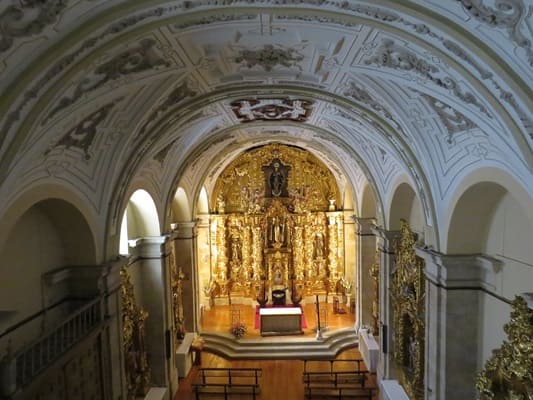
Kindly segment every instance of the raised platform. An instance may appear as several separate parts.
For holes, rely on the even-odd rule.
[[[242,338],[237,340],[230,333],[212,332],[202,332],[201,336],[205,339],[204,350],[231,360],[244,359],[331,359],[344,350],[358,346],[358,337],[354,328],[342,328],[324,332],[322,341],[310,337],[280,336],[264,338]]]

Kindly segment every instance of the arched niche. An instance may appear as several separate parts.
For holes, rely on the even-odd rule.
[[[120,254],[128,254],[128,250],[127,241],[136,238],[152,236],[160,236],[160,229],[159,220],[156,206],[150,194],[141,188],[133,193],[128,202],[122,218],[120,241]]]
[[[344,191],[343,202],[343,208],[345,211],[348,210],[355,210],[355,201],[354,197],[353,192],[350,187],[346,186]]]
[[[188,196],[184,189],[182,187],[178,187],[174,199],[172,206],[173,216],[173,222],[189,222],[192,218],[191,209]]]
[[[7,234],[4,245],[0,251],[0,281],[6,283],[0,291],[1,317],[4,312],[8,312],[9,318],[0,318],[0,328],[14,321],[19,321],[37,312],[46,306],[62,300],[67,294],[67,288],[57,288],[44,294],[43,275],[51,271],[65,267],[96,264],[97,259],[94,236],[88,223],[81,212],[71,203],[61,199],[52,198],[37,202],[20,215]],[[26,292],[27,296],[20,296]]]
[[[371,186],[367,183],[364,188],[362,197],[361,202],[361,210],[360,215],[364,218],[375,218],[377,213],[376,206],[377,206],[376,201],[373,190],[372,190]]]
[[[424,221],[423,214],[420,202],[415,192],[408,183],[403,182],[398,185],[395,190],[390,204],[389,223],[389,230],[400,230],[400,221],[403,219],[407,221],[414,232],[423,232],[424,228]]]
[[[202,187],[202,188],[199,195],[197,205],[197,214],[208,214],[209,212],[208,196],[205,187]]]

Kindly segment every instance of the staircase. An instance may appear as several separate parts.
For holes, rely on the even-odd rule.
[[[227,359],[237,360],[242,359],[330,359],[335,358],[337,354],[344,350],[358,346],[358,336],[353,328],[344,328],[323,333],[323,340],[308,337],[278,336],[265,338],[235,339],[230,333],[210,332],[202,332],[201,336],[205,339],[204,349]]]

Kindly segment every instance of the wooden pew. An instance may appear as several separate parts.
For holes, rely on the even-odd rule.
[[[192,385],[196,400],[199,400],[201,395],[211,396],[215,395],[219,398],[229,399],[234,395],[239,395],[239,399],[244,395],[249,395],[255,400],[260,391],[259,379],[262,372],[260,368],[200,368],[197,376]]]

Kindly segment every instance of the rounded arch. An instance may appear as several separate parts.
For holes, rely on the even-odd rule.
[[[345,185],[343,197],[343,209],[346,210],[355,210],[355,200],[352,188],[347,185]]]
[[[100,219],[92,207],[87,204],[86,200],[70,190],[58,184],[44,184],[34,186],[13,198],[2,213],[2,228],[0,232],[0,253],[5,246],[15,226],[28,211],[38,204],[44,204],[46,209],[58,219],[57,224],[72,221],[73,227],[65,226],[66,231],[75,236],[77,229],[85,240],[85,244],[91,255],[84,254],[85,264],[96,264],[102,262],[102,256],[103,242],[96,241],[97,237],[104,237],[103,233],[104,225],[99,223]],[[65,211],[65,217],[59,212],[63,207]],[[68,237],[69,242],[73,239]]]
[[[22,320],[57,301],[68,294],[68,287],[62,284],[43,286],[43,275],[59,268],[75,266],[92,266],[96,264],[97,258],[93,233],[85,217],[75,205],[63,199],[55,198],[47,198],[36,202],[22,212],[6,232],[4,244],[0,250],[0,281],[9,283],[2,286],[0,293],[0,302],[3,311],[8,311],[6,319],[0,320],[0,329]],[[20,295],[25,292],[29,295]]]
[[[128,228],[128,238],[152,236],[159,236],[161,232],[159,222],[158,212],[154,201],[151,195],[144,189],[138,189],[131,196],[126,209]]]
[[[209,212],[209,205],[207,191],[204,186],[202,186],[198,198],[196,210],[197,210],[197,214],[208,214]]]
[[[401,219],[407,220],[412,230],[418,232],[423,232],[424,228],[424,220],[422,208],[416,192],[409,183],[402,181],[398,185],[393,192],[394,193],[391,200],[389,210],[389,216],[388,221],[389,225],[388,229],[393,230],[399,230]]]
[[[192,217],[190,205],[188,196],[183,187],[180,186],[176,191],[172,204],[173,217],[174,221],[172,222],[187,222],[191,221]]]
[[[375,196],[372,188],[370,184],[366,183],[364,187],[361,202],[361,209],[360,213],[361,217],[366,218],[375,218],[377,213],[377,208],[376,210],[377,205]]]
[[[486,167],[471,172],[462,180],[450,201],[449,214],[443,218],[445,230],[445,234],[441,235],[442,244],[441,248],[446,249],[447,253],[466,254],[484,252],[490,247],[491,228],[497,219],[499,213],[505,213],[505,221],[501,222],[508,224],[510,219],[516,219],[515,224],[533,226],[533,197],[515,178],[498,168]]]

